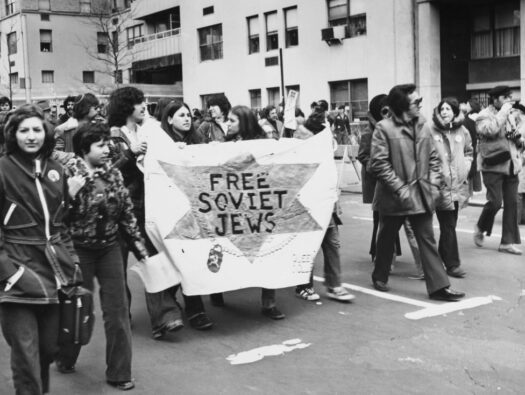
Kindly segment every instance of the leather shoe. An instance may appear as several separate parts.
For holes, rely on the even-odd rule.
[[[514,246],[513,244],[500,244],[499,248],[498,249],[499,252],[504,252],[516,255],[522,255],[522,251]]]
[[[68,374],[76,372],[75,365],[71,365],[71,366],[66,365],[60,361],[57,360],[56,362],[56,366],[58,371],[63,374]]]
[[[275,307],[267,308],[262,308],[261,310],[262,314],[274,320],[280,320],[285,318],[285,315],[278,309],[274,306]]]
[[[213,325],[213,323],[204,311],[200,313],[198,313],[190,318],[189,319],[190,324],[194,329],[201,330],[205,330],[210,329]]]
[[[373,285],[376,290],[383,292],[387,292],[390,290],[388,286],[385,282],[379,281],[373,281]]]
[[[465,293],[460,292],[452,290],[451,289],[447,287],[448,288],[443,288],[429,295],[430,299],[437,300],[447,301],[452,302],[458,301],[465,296]]]
[[[459,278],[463,278],[466,276],[466,272],[459,267],[457,267],[459,266],[448,269],[447,270],[447,274],[452,277]]]
[[[132,389],[136,386],[135,385],[133,381],[109,381],[108,379],[107,383],[112,386],[122,391],[127,391]]]

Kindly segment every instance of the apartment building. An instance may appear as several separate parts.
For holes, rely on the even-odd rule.
[[[152,101],[162,97],[183,97],[191,107],[204,107],[211,94],[225,93],[233,104],[245,104],[254,108],[278,104],[290,89],[299,91],[299,105],[308,112],[311,101],[325,98],[333,107],[343,104],[350,106],[353,119],[366,117],[367,102],[376,94],[388,91],[394,84],[416,82],[424,99],[424,112],[429,115],[432,107],[443,96],[454,95],[463,100],[474,96],[486,103],[486,92],[494,85],[504,83],[512,86],[518,98],[525,80],[524,33],[519,21],[525,20],[525,0],[133,0],[0,0],[0,91],[12,84],[14,98],[22,100],[64,96],[70,92],[96,88],[103,95],[119,84],[133,84],[143,89]],[[89,46],[107,54],[116,45],[125,55],[106,73],[99,72],[101,64],[88,55],[80,40],[90,40]],[[87,22],[98,6],[109,7],[106,34]]]

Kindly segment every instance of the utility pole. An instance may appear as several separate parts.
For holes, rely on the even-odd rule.
[[[280,46],[279,51],[279,61],[280,69],[281,89],[281,96],[282,98],[281,103],[284,103],[286,94],[285,95],[284,74],[284,69],[283,60],[282,49]]]

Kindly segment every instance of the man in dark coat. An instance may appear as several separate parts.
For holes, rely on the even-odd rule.
[[[406,216],[412,225],[421,255],[421,259],[428,293],[431,299],[454,301],[461,299],[465,294],[449,289],[450,283],[438,252],[432,226],[432,217],[434,210],[434,199],[438,197],[442,181],[439,156],[435,150],[430,132],[422,130],[425,121],[420,115],[420,111],[422,98],[417,94],[415,84],[397,85],[389,93],[386,102],[391,116],[377,123],[372,140],[370,169],[378,181],[372,209],[380,211],[380,224],[377,241],[377,253],[372,278],[375,289],[385,292],[389,290],[387,285],[395,238]]]

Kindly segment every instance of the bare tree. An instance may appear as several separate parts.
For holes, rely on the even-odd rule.
[[[91,84],[85,85],[91,90],[95,91],[100,94],[107,94],[109,91],[119,87],[122,82],[123,68],[131,63],[136,50],[132,45],[129,45],[127,39],[121,36],[127,27],[133,19],[131,10],[125,8],[115,9],[111,8],[110,2],[106,1],[98,4],[87,19],[83,21],[97,31],[96,45],[94,45],[92,40],[88,40],[84,37],[79,37],[80,44],[88,56],[93,60],[92,65],[92,70],[111,77],[113,82],[111,86],[106,85]]]

